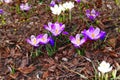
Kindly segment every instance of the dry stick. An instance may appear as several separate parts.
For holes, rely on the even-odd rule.
[[[69,71],[79,75],[81,78],[88,79],[88,78],[78,72],[74,71],[75,70],[70,70],[67,66],[63,65],[63,67]]]
[[[58,51],[60,51],[66,48],[71,45],[73,44],[70,44],[72,43],[68,44],[62,47],[58,48]]]

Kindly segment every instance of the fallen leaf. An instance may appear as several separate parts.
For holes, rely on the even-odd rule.
[[[20,72],[17,72],[13,74],[8,75],[12,78],[15,79],[18,77],[19,73]]]
[[[43,77],[44,79],[48,77],[49,76],[49,72],[47,71],[43,73]]]
[[[116,44],[116,38],[110,38],[108,41],[111,46],[111,47],[115,48]]]
[[[36,67],[32,65],[31,65],[27,67],[19,67],[18,69],[21,73],[25,74],[29,74],[30,73],[34,70],[36,69]]]
[[[48,68],[48,70],[52,72],[54,72],[56,68],[56,65],[54,65]]]

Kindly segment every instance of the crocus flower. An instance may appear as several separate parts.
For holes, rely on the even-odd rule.
[[[49,42],[51,46],[54,46],[55,42],[53,38],[51,36]]]
[[[93,19],[94,21],[96,17],[99,16],[99,12],[98,12],[93,9],[90,11],[89,9],[87,10],[86,11],[86,15],[89,19],[93,21]]]
[[[57,36],[64,30],[65,26],[64,24],[56,22],[57,23],[53,23],[49,22],[47,27],[47,25],[44,26],[46,30],[50,31],[54,36]]]
[[[74,0],[78,3],[82,0]]]
[[[35,37],[34,35],[31,35],[30,39],[27,39],[27,42],[32,45],[36,47],[38,47],[40,42],[39,37],[40,36]]]
[[[0,9],[0,14],[3,14],[3,9]]]
[[[102,61],[98,68],[99,71],[104,74],[105,73],[110,72],[112,69],[112,65],[110,68],[110,64],[104,61]]]
[[[65,2],[63,5],[64,8],[67,9],[71,10],[74,6],[74,2],[68,1],[70,2]]]
[[[75,37],[71,36],[70,35],[70,39],[71,43],[73,43],[75,47],[80,47],[86,40],[86,38],[85,37],[81,39],[80,38],[80,34],[76,34],[76,36]]]
[[[26,4],[21,4],[20,7],[21,10],[24,11],[28,11],[30,9],[30,5],[29,7],[28,3],[24,3]]]
[[[54,2],[56,1],[52,0],[50,4],[51,7],[54,7],[56,3]]]
[[[81,33],[86,36],[92,40],[96,40],[100,38],[101,39],[105,38],[106,33],[104,31],[100,31],[100,30],[97,26],[96,30],[93,26],[89,26],[91,27],[87,30],[86,29],[83,31]]]
[[[49,42],[50,38],[49,39],[48,34],[40,34],[39,36],[38,34],[39,43],[42,44],[47,44]]]
[[[62,11],[60,7],[56,4],[55,3],[54,7],[50,7],[51,10],[53,14],[58,15],[60,15]]]
[[[11,0],[4,0],[5,3],[11,3],[13,1]]]

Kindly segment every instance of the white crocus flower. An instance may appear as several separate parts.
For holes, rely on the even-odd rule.
[[[112,70],[112,65],[110,68],[110,64],[104,61],[102,61],[98,68],[99,71],[104,74],[104,73],[109,72]]]
[[[69,2],[64,3],[63,6],[66,10],[67,9],[71,10],[74,6],[74,2],[69,1]]]
[[[63,5],[59,4],[59,8],[62,9],[60,10],[64,12],[65,11],[65,7],[64,9]]]
[[[56,4],[54,7],[50,7],[51,10],[53,14],[58,15],[60,15],[61,11],[62,11],[60,7]]]

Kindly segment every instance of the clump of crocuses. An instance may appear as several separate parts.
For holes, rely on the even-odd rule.
[[[50,31],[51,32],[53,36],[57,36],[61,34],[65,27],[65,25],[61,23],[56,22],[54,23],[49,22],[48,25],[46,25],[44,26],[46,30]]]
[[[100,38],[100,39],[104,39],[106,35],[106,32],[105,31],[101,31],[100,28],[96,27],[98,28],[94,28],[93,26],[89,26],[91,27],[87,30],[85,28],[82,32],[82,34],[92,40],[96,40]]]
[[[95,10],[94,9],[90,10],[88,10],[90,9],[86,10],[86,15],[90,20],[94,21],[95,20],[98,15],[99,17],[99,12],[98,12]]]
[[[112,71],[112,69],[113,67],[109,65],[111,64],[105,61],[102,61],[98,67],[98,71],[100,71],[99,76],[99,78],[97,79],[102,80],[108,80],[108,72]]]
[[[87,39],[94,40],[100,39],[103,40],[105,38],[106,34],[106,32],[105,31],[101,31],[100,28],[96,27],[98,28],[94,28],[93,26],[89,26],[91,27],[87,30],[85,29],[82,31],[81,32],[84,37],[84,39],[83,37],[80,41],[80,36],[78,33],[74,39],[74,37],[70,37],[70,41],[76,46],[79,46],[83,44]]]
[[[20,8],[22,11],[26,11],[30,10],[31,7],[30,7],[28,3],[22,3],[20,6]]]
[[[32,46],[37,47],[41,44],[47,44],[49,42],[50,38],[49,39],[48,34],[41,34],[36,37],[33,35],[31,35],[30,39],[27,39],[27,42],[32,45]]]

